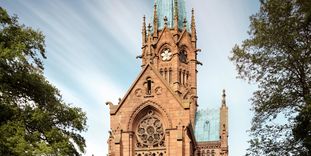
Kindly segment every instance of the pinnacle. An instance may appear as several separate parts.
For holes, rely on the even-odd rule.
[[[225,89],[223,89],[222,100],[222,106],[226,106],[226,96]]]

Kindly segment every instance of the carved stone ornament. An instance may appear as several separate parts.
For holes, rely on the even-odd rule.
[[[139,88],[135,90],[135,94],[137,97],[141,97],[142,95],[142,89]]]
[[[165,135],[163,125],[156,115],[155,116],[153,111],[149,111],[147,115],[139,122],[136,132],[137,140],[136,147],[139,148],[150,148],[161,147],[165,147],[164,143],[165,139]]]
[[[171,50],[167,48],[163,50],[161,54],[162,58],[162,61],[169,61],[171,59],[172,55],[171,51],[169,51]]]
[[[155,92],[157,95],[161,95],[162,93],[162,88],[161,87],[157,87],[155,90]]]

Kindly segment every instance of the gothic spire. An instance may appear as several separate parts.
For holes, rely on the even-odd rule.
[[[151,29],[152,27],[150,23],[148,25],[148,37],[151,36]]]
[[[178,30],[178,1],[176,0],[174,0],[174,28],[177,33]]]
[[[183,25],[183,26],[186,30],[187,26],[187,22],[186,18],[184,18]]]
[[[223,89],[222,100],[222,107],[226,106],[226,98],[225,89]]]
[[[148,25],[148,36],[146,45],[147,49],[146,54],[147,52],[146,57],[147,55],[146,60],[148,63],[152,63],[152,59],[153,55],[151,46],[152,42],[151,33],[151,29],[152,27],[150,23]]]
[[[191,39],[192,41],[196,41],[197,38],[196,33],[196,28],[195,21],[194,10],[192,7],[192,11],[191,24]]]
[[[164,22],[164,26],[167,26],[168,23],[167,22],[168,20],[166,15],[163,20]]]
[[[157,5],[155,2],[154,7],[154,11],[153,26],[154,30],[153,35],[155,37],[157,37],[158,25],[158,20],[157,9]]]
[[[145,16],[143,16],[143,20],[142,29],[142,44],[144,45],[146,42],[146,27]]]

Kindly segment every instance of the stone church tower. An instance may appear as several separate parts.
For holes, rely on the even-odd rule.
[[[186,17],[185,6],[185,0],[156,0],[154,7],[153,23],[146,26],[145,17],[143,19],[142,34],[142,54],[137,57],[142,59],[141,71],[137,78],[129,89],[125,96],[121,99],[117,105],[107,102],[110,108],[110,125],[111,129],[108,141],[109,151],[108,156],[228,156],[228,110],[225,99],[225,92],[223,92],[223,96],[221,108],[216,110],[197,110],[198,105],[197,86],[197,65],[201,64],[197,59],[197,55],[200,51],[197,47],[196,27],[195,23],[194,10],[192,10],[192,15],[189,25]]]

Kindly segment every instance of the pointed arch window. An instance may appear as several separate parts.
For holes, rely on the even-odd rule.
[[[179,58],[180,62],[185,63],[187,62],[187,54],[186,50],[181,50],[179,54]]]
[[[210,150],[207,150],[207,156],[212,156],[210,154]]]
[[[164,70],[164,79],[167,80],[168,72],[166,67]]]
[[[206,156],[205,150],[203,148],[202,152],[202,156]]]
[[[172,79],[172,68],[169,68],[169,69],[168,73],[169,71],[168,78],[168,82],[171,83]]]
[[[186,74],[186,82],[187,86],[189,83],[188,79],[189,81],[189,71],[187,71]]]
[[[179,83],[182,84],[182,70],[180,68],[179,72],[178,76],[179,74]]]
[[[147,95],[151,95],[152,91],[152,85],[153,81],[152,81],[151,77],[148,77],[146,80],[145,85],[146,83],[146,93]]]
[[[182,84],[185,85],[185,77],[186,79],[185,75],[185,73],[186,75],[185,70],[183,70],[182,75]]]
[[[211,156],[215,156],[215,150],[212,150],[211,155]]]

